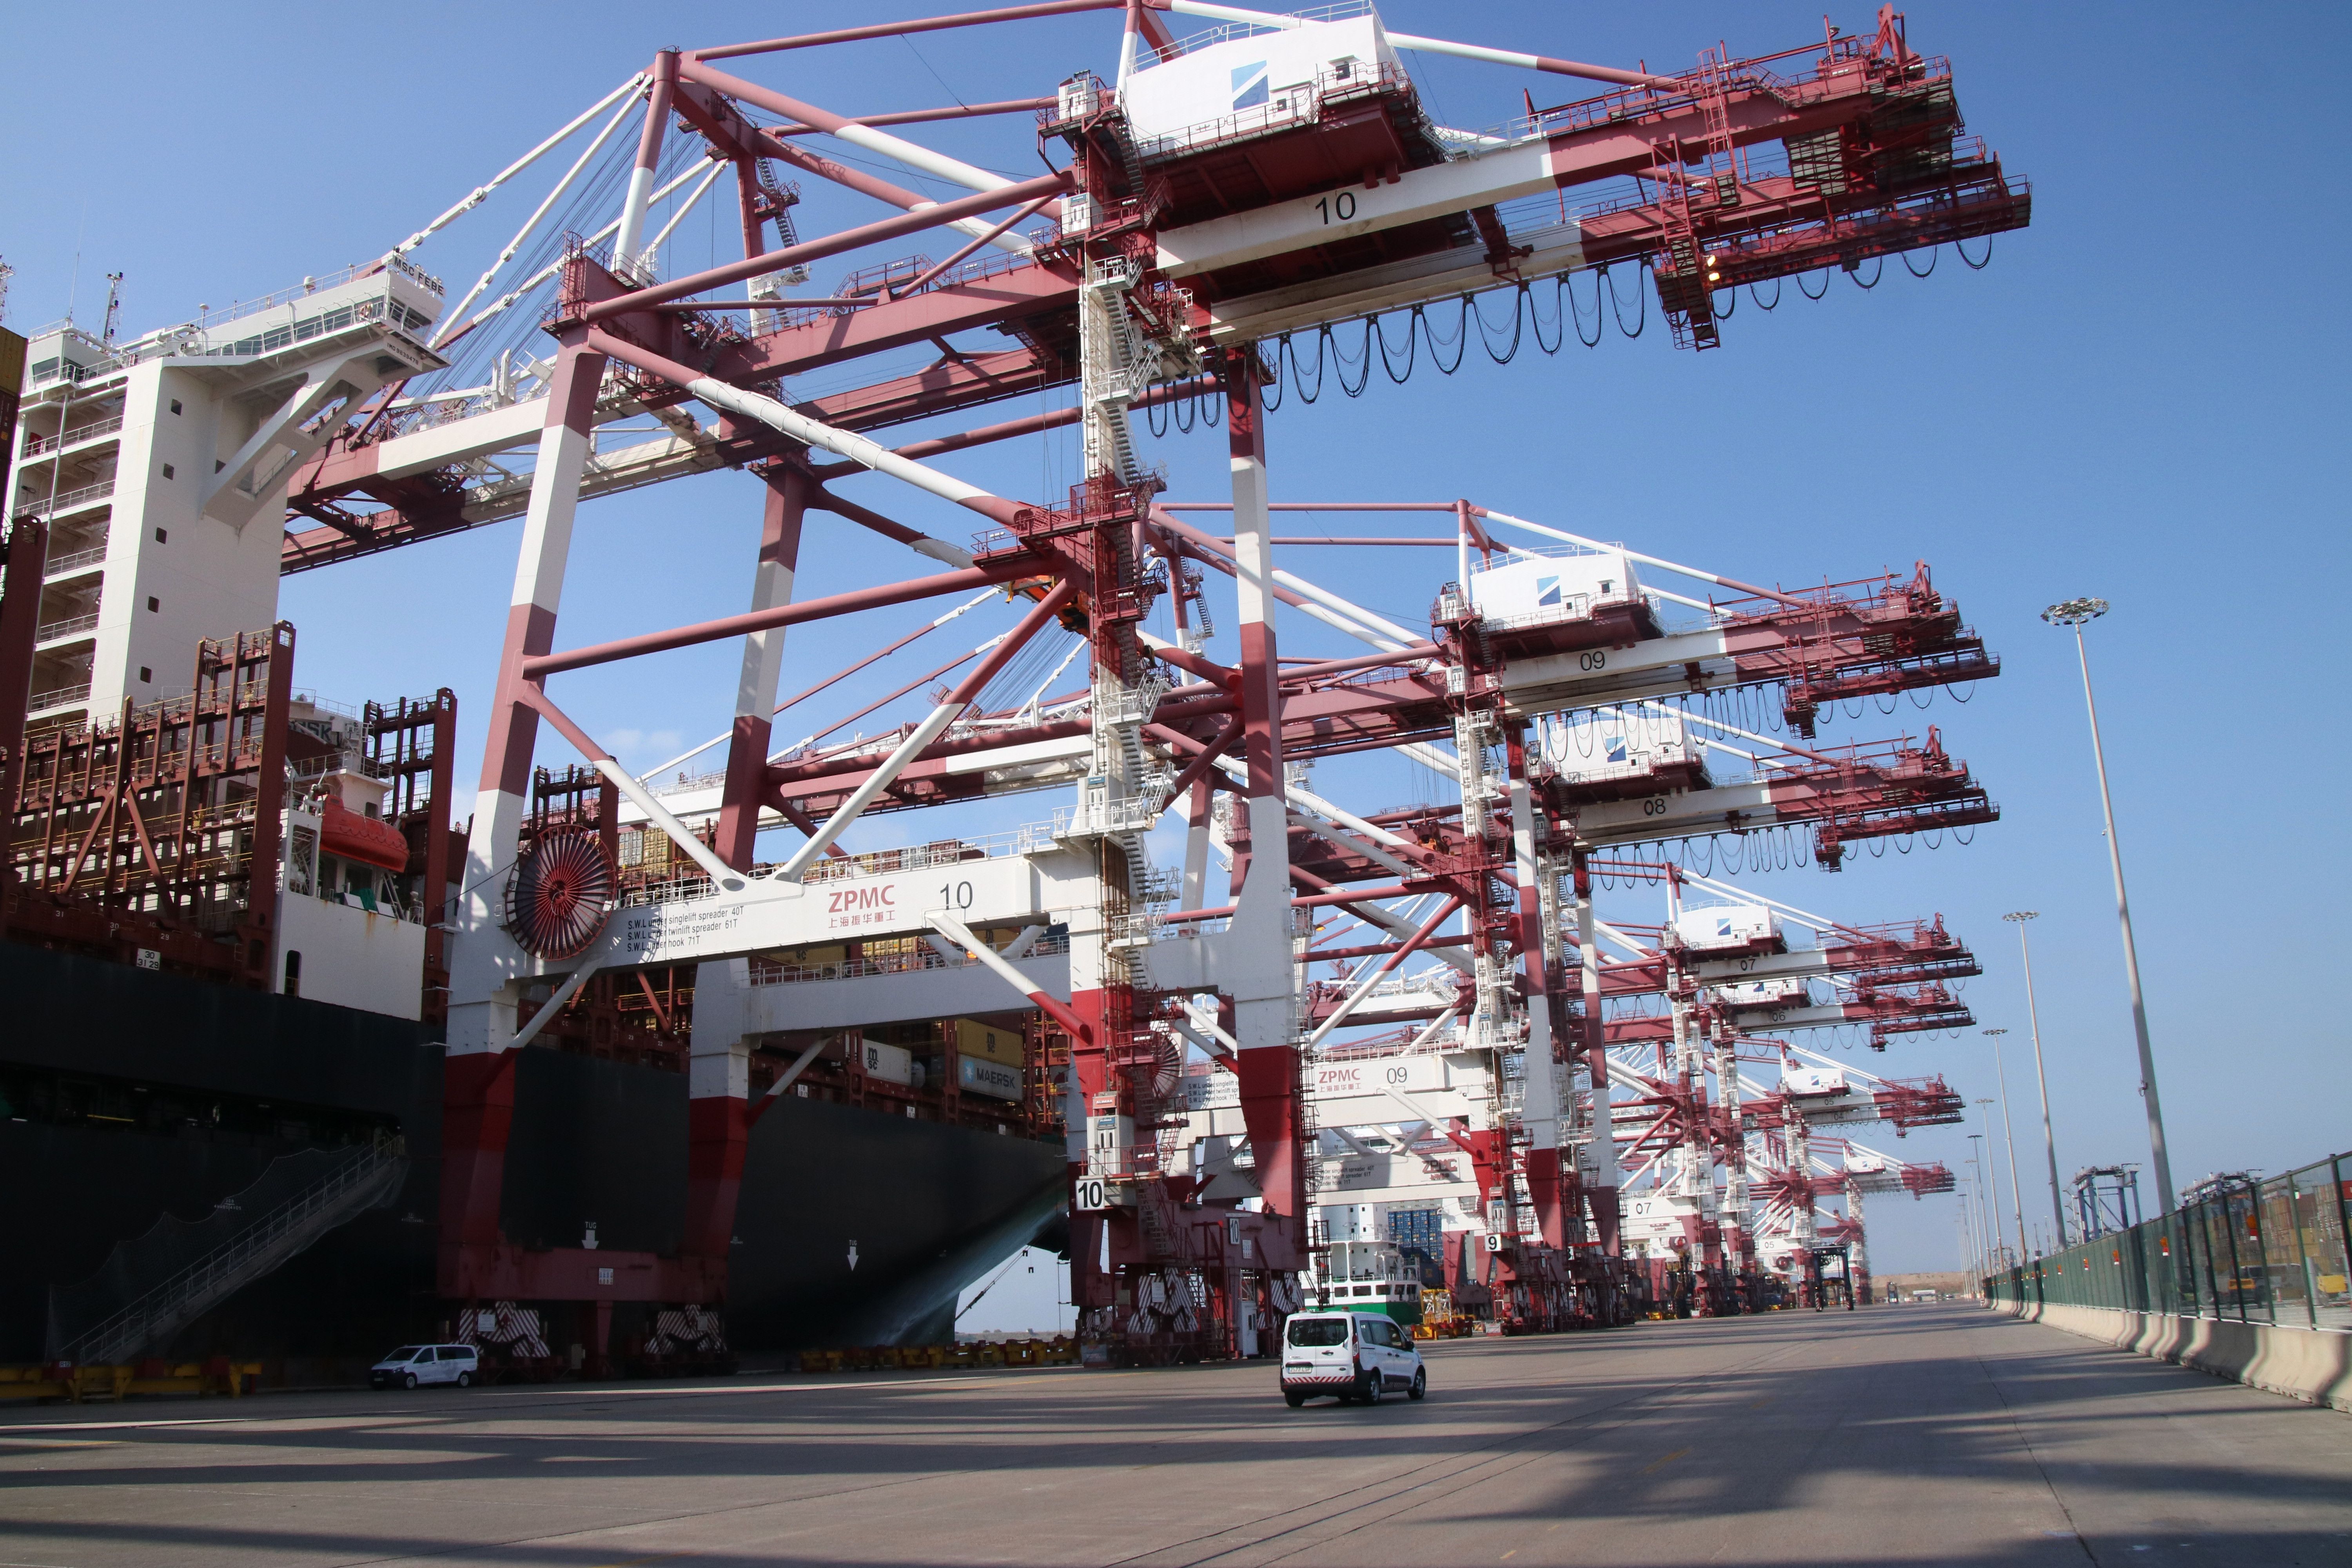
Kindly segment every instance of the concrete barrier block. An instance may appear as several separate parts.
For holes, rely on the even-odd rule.
[[[2120,1349],[2179,1364],[2291,1397],[2352,1412],[2352,1332],[2146,1314],[2058,1303],[2011,1305],[2003,1302],[1997,1310]]]

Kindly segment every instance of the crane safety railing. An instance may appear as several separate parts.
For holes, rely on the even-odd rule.
[[[1174,37],[1166,48],[1148,45],[1146,56],[1139,60],[1139,68],[1171,62],[1219,43],[1285,30],[1289,25],[1345,20],[1373,14],[1371,0],[1336,0],[1332,4],[1286,11],[1279,21],[1227,20]]]
[[[1983,1279],[1985,1295],[1992,1304],[2022,1310],[2046,1304],[2352,1333],[2352,1252],[2347,1252],[2347,1207],[2352,1207],[2352,1152],[2257,1182],[2234,1181],[2168,1214],[2103,1234]]]
[[[818,963],[785,963],[755,955],[750,963],[749,983],[756,986],[903,974],[920,972],[963,969],[976,966],[978,960],[961,953],[951,960],[919,939],[910,941],[906,951]],[[1021,955],[1024,959],[1066,954],[1071,943],[1066,931],[1043,935]]]

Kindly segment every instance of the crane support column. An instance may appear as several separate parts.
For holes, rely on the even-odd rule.
[[[1591,1083],[1594,1135],[1591,1143],[1594,1170],[1588,1192],[1596,1236],[1605,1258],[1622,1258],[1619,1204],[1620,1171],[1612,1131],[1612,1094],[1602,1006],[1602,992],[1588,856],[1581,848],[1573,857],[1572,872],[1581,963],[1581,993],[1585,1047]]]
[[[786,628],[773,626],[746,634],[725,777],[716,852],[729,866],[743,871],[751,866]],[[766,482],[761,536],[750,610],[755,613],[792,603],[804,514],[816,483],[797,465],[777,461],[758,470]]]
[[[574,334],[560,351],[533,477],[468,844],[465,884],[452,944],[441,1189],[440,1288],[444,1296],[470,1297],[464,1277],[463,1254],[497,1247],[505,1152],[512,1116],[514,1082],[508,1048],[515,1031],[517,991],[528,962],[500,926],[499,890],[518,853],[529,807],[538,712],[527,700],[523,661],[551,652],[583,476],[592,448],[595,405],[606,361]]]
[[[1304,1226],[1306,1152],[1300,1148],[1300,1074],[1287,852],[1288,830],[1285,790],[1263,407],[1254,350],[1227,351],[1223,362],[1232,479],[1241,707],[1246,779],[1243,802],[1254,858],[1230,924],[1233,956],[1243,961],[1224,981],[1234,1000],[1240,1097],[1259,1182],[1269,1209]]]
[[[750,982],[748,959],[736,958],[698,964],[688,1065],[688,1199],[681,1250],[706,1264],[713,1279],[724,1280],[750,1131],[750,1052],[742,1024],[742,1000]]]
[[[1525,726],[1514,724],[1507,731],[1509,795],[1520,925],[1518,950],[1526,992],[1527,1037],[1524,1050],[1526,1079],[1523,1118],[1530,1143],[1525,1169],[1538,1232],[1547,1247],[1565,1249],[1570,1237],[1561,1199],[1559,1099],[1547,972],[1536,821],[1528,780]]]
[[[1753,1254],[1741,1091],[1739,1087],[1734,1031],[1727,1019],[1713,1019],[1715,1069],[1718,1089],[1718,1118],[1725,1130],[1722,1142],[1726,1179],[1722,1210],[1722,1233],[1726,1263],[1735,1276],[1744,1277],[1753,1260]]]
[[[687,1254],[707,1260],[715,1278],[724,1279],[751,1126],[748,1045],[740,1024],[740,1002],[749,982],[748,963],[740,958],[698,965],[688,1070],[688,1194],[683,1247]],[[746,634],[714,852],[737,871],[752,865],[786,628],[773,626]],[[816,484],[799,465],[779,460],[757,470],[766,484],[761,540],[749,609],[754,613],[791,604],[805,510]]]

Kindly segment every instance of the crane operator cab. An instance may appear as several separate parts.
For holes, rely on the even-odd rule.
[[[1344,1404],[1377,1404],[1386,1393],[1402,1392],[1415,1401],[1424,1398],[1427,1384],[1424,1362],[1407,1332],[1385,1313],[1356,1311],[1307,1311],[1290,1315],[1285,1327],[1281,1384],[1286,1405],[1297,1409],[1310,1397],[1329,1394]]]

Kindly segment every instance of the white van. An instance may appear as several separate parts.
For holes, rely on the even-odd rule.
[[[1377,1404],[1386,1392],[1401,1391],[1415,1401],[1425,1397],[1427,1381],[1424,1362],[1407,1332],[1383,1312],[1322,1310],[1292,1314],[1285,1326],[1281,1384],[1286,1402],[1295,1409],[1316,1395],[1333,1394],[1342,1403]]]
[[[371,1369],[370,1381],[375,1388],[402,1387],[413,1389],[422,1384],[443,1384],[469,1387],[478,1376],[478,1353],[473,1346],[462,1344],[397,1347]]]

